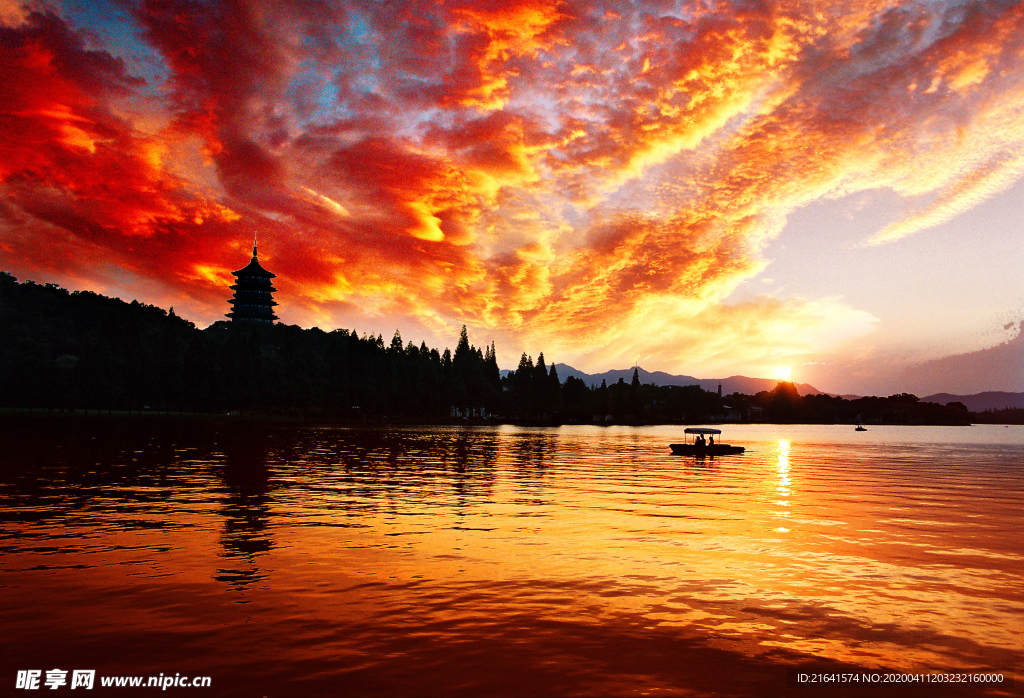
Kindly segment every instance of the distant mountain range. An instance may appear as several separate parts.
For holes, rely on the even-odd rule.
[[[953,402],[962,402],[970,411],[977,412],[991,409],[1024,408],[1024,393],[990,391],[971,395],[958,395],[946,393],[939,393],[921,398],[922,401],[939,403],[944,405]]]
[[[760,391],[773,389],[779,381],[774,379],[734,376],[718,379],[700,379],[691,376],[670,374],[659,371],[652,372],[638,368],[641,383],[662,386],[676,385],[681,386],[699,385],[703,390],[716,391],[721,383],[723,395],[738,393],[753,395]],[[978,412],[990,409],[1024,408],[1024,393],[1002,392],[984,392],[972,395],[959,395],[947,393],[939,393],[920,398],[922,402],[934,402],[945,405],[951,402],[961,402],[972,411]],[[632,381],[633,368],[612,370],[597,374],[588,374],[563,363],[556,363],[555,367],[562,382],[570,375],[580,379],[590,386],[598,387],[604,379],[610,386],[621,378],[627,383]],[[795,384],[800,395],[817,394],[821,392],[809,383]],[[841,395],[844,399],[856,399],[862,396],[852,395]],[[503,370],[501,375],[506,375],[512,371]]]
[[[651,372],[638,368],[641,383],[668,386],[674,385],[683,386],[698,385],[703,389],[709,391],[717,391],[718,385],[722,384],[722,394],[726,395],[737,392],[752,395],[763,390],[772,390],[777,384],[779,380],[739,376],[717,379],[699,379],[691,376],[670,374],[659,371]],[[577,377],[590,386],[598,387],[604,379],[609,385],[618,381],[620,377],[627,383],[632,381],[633,368],[612,370],[597,374],[588,374],[562,363],[555,363],[559,378],[563,381],[570,376]],[[800,395],[817,394],[821,391],[808,384],[795,384]]]
[[[901,383],[907,391],[918,395],[936,390],[953,391],[952,395],[1005,395],[1014,393],[985,392],[977,393],[973,391],[989,389],[993,391],[1024,391],[1024,321],[1008,325],[1006,329],[1015,329],[1018,334],[1012,339],[993,347],[969,353],[949,356],[907,368],[902,375]]]

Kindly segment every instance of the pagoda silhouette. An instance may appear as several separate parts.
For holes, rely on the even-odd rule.
[[[229,287],[235,292],[229,302],[233,309],[225,315],[234,322],[254,322],[271,324],[278,319],[272,310],[277,304],[271,296],[277,289],[273,287],[271,279],[277,276],[264,269],[258,260],[256,239],[254,235],[254,243],[252,257],[248,265],[240,270],[232,272],[237,281]]]

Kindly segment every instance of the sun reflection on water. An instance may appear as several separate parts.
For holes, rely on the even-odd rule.
[[[746,455],[705,462],[669,456],[670,428],[282,429],[255,443],[251,434],[174,437],[190,449],[127,451],[132,435],[112,437],[109,449],[84,452],[104,480],[81,479],[89,506],[69,508],[65,471],[34,483],[45,499],[20,495],[22,484],[0,470],[0,570],[7,585],[0,623],[25,640],[10,661],[29,663],[59,650],[110,667],[112,660],[95,648],[107,646],[139,663],[158,632],[166,649],[190,644],[233,677],[256,675],[272,654],[282,667],[270,683],[289,687],[301,662],[365,669],[366,692],[409,694],[425,680],[452,693],[505,676],[480,658],[513,656],[529,677],[549,668],[564,676],[575,668],[625,694],[640,676],[655,676],[671,693],[685,693],[706,668],[746,666],[758,677],[777,661],[829,660],[898,668],[1012,665],[1024,654],[1024,633],[1016,622],[1023,607],[1018,526],[1024,491],[1019,475],[1024,449],[954,451],[920,447],[872,451],[861,444],[823,444],[826,428],[809,436],[785,427],[751,427],[739,440],[750,447]],[[86,645],[58,635],[71,611],[104,642]],[[408,682],[382,688],[378,681],[409,669]],[[119,464],[141,454],[144,464],[128,471]],[[578,682],[560,693],[600,692]],[[697,657],[681,672],[678,656]]]
[[[784,439],[778,441],[776,467],[778,480],[776,491],[779,499],[775,501],[776,505],[782,507],[790,507],[790,479],[789,472],[790,468],[789,457],[791,445],[789,441]],[[791,515],[789,509],[776,511],[774,515],[781,518],[787,518]],[[775,530],[781,533],[788,533],[790,529],[785,527],[779,527]]]

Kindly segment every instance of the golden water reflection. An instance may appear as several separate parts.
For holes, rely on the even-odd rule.
[[[323,688],[342,680],[354,693],[415,693],[424,680],[444,693],[502,693],[510,671],[524,693],[620,693],[638,686],[676,693],[716,690],[702,675],[727,675],[734,692],[779,679],[773,668],[828,660],[860,667],[918,670],[1019,666],[1024,652],[1022,563],[1024,551],[1018,532],[1024,445],[888,444],[884,450],[846,442],[826,427],[793,436],[749,429],[730,436],[749,452],[708,463],[667,455],[671,429],[506,429],[278,429],[265,434],[192,434],[124,435],[77,452],[89,468],[72,463],[77,446],[65,443],[52,462],[6,471],[0,481],[0,583],[5,585],[0,621],[22,641],[7,661],[60,665],[61,657],[89,658],[104,667],[195,666],[245,684]],[[88,631],[88,643],[62,631],[70,623]]]
[[[777,469],[778,473],[778,480],[777,491],[780,499],[775,502],[779,507],[790,507],[789,499],[790,493],[789,460],[790,444],[788,440],[780,440],[778,443]],[[790,514],[789,509],[783,509],[776,512],[776,516],[782,518],[787,518]],[[782,533],[788,533],[789,529],[783,526],[779,526],[776,530]]]

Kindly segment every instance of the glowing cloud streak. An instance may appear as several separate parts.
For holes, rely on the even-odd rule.
[[[875,319],[837,299],[764,299],[743,306],[721,304],[739,284],[762,270],[764,245],[784,228],[788,213],[812,201],[885,187],[906,198],[910,213],[866,239],[870,245],[891,242],[948,220],[1019,180],[1024,170],[1024,8],[1017,2],[892,2],[788,3],[466,2],[327,5],[311,1],[195,4],[184,0],[144,0],[130,6],[134,31],[160,63],[143,69],[137,54],[81,32],[60,16],[6,3],[0,9],[0,57],[7,77],[0,89],[0,256],[22,268],[90,276],[79,261],[54,262],[52,245],[88,246],[107,263],[158,282],[199,319],[215,320],[224,309],[223,271],[243,259],[248,232],[258,227],[274,245],[273,267],[291,294],[281,309],[286,320],[346,326],[373,313],[446,334],[463,323],[506,340],[511,351],[538,344],[593,367],[644,353],[650,367],[767,365],[832,347],[872,328]]]

